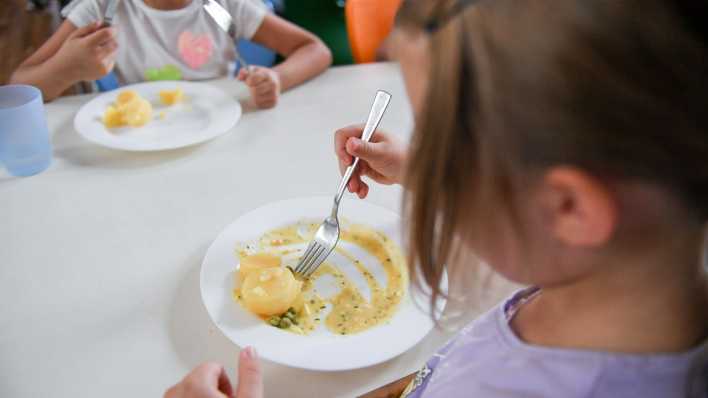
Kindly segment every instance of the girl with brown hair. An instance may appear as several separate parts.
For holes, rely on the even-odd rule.
[[[655,0],[595,1],[569,0],[415,1],[404,4],[393,39],[416,117],[416,129],[409,148],[384,132],[376,132],[373,144],[359,141],[360,127],[338,130],[334,144],[342,169],[358,155],[365,165],[348,188],[364,198],[369,188],[361,174],[381,183],[404,184],[411,264],[437,298],[445,268],[452,279],[477,259],[459,259],[460,250],[470,250],[498,273],[515,282],[530,286],[474,321],[431,359],[403,393],[409,397],[655,397],[706,396],[708,390],[698,387],[707,376],[700,372],[708,329],[708,294],[702,259],[708,211],[708,37],[704,23],[708,15],[706,2]]]

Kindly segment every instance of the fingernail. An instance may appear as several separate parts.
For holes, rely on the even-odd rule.
[[[250,346],[245,349],[245,354],[248,359],[257,359],[257,354],[256,349]]]

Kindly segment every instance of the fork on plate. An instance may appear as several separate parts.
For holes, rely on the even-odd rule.
[[[339,240],[340,230],[338,218],[338,213],[339,205],[345,189],[359,162],[359,158],[355,157],[353,163],[347,168],[339,185],[337,192],[334,197],[334,201],[331,213],[324,221],[317,230],[312,241],[308,245],[304,254],[300,259],[294,270],[295,274],[305,278],[309,277],[326,259],[336,246]],[[366,142],[368,142],[379,124],[391,99],[391,95],[385,91],[379,90],[372,105],[361,139]]]

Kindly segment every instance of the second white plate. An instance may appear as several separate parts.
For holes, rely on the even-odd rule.
[[[227,132],[236,124],[242,113],[240,104],[225,92],[209,84],[180,81],[162,81],[136,84],[102,94],[82,106],[74,120],[74,126],[78,133],[88,140],[100,145],[112,148],[131,151],[154,151],[181,148],[207,141]],[[154,105],[153,120],[141,127],[135,128],[130,127],[106,128],[102,121],[102,116],[108,106],[115,101],[118,93],[128,89],[136,91]],[[173,90],[177,88],[183,89],[186,102],[171,106],[160,106],[159,95],[160,90]]]

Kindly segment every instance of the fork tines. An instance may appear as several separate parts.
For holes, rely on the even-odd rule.
[[[329,253],[326,247],[315,240],[313,240],[308,246],[307,250],[301,258],[295,269],[296,273],[304,277],[309,277],[310,274],[325,260]]]

